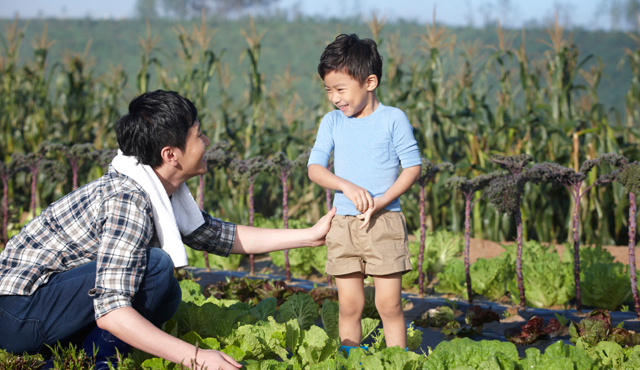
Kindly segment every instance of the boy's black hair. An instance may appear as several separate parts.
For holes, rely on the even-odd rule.
[[[124,155],[136,157],[139,162],[155,169],[162,165],[161,149],[167,146],[176,147],[184,151],[189,128],[197,121],[197,109],[191,101],[172,91],[158,90],[142,94],[131,101],[129,105],[129,112],[121,117],[116,124],[116,132],[118,144]]]
[[[378,79],[379,84],[382,76],[382,58],[378,52],[376,42],[369,38],[361,39],[355,34],[341,34],[336,37],[334,41],[327,46],[321,56],[318,71],[320,77],[324,80],[325,75],[336,70],[347,74],[362,84],[365,82],[367,77],[374,73]]]

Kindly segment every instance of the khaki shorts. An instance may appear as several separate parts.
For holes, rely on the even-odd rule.
[[[382,210],[373,215],[368,225],[360,231],[359,227],[364,223],[355,216],[343,216],[337,215],[332,219],[331,228],[326,237],[327,253],[327,261],[325,269],[325,273],[336,276],[359,272],[365,275],[381,276],[400,272],[404,274],[412,269],[408,247],[408,242],[406,222],[403,213],[386,210]]]

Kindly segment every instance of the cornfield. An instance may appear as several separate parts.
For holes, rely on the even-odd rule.
[[[89,144],[100,154],[117,147],[113,125],[126,110],[125,89],[134,89],[137,94],[157,89],[174,90],[192,100],[198,106],[200,123],[212,142],[228,141],[230,156],[243,160],[259,156],[269,158],[281,150],[292,160],[312,147],[318,122],[332,107],[323,94],[318,80],[316,105],[304,104],[294,87],[297,77],[288,70],[271,85],[266,85],[260,62],[263,37],[268,29],[258,27],[250,17],[241,33],[247,45],[241,55],[229,56],[215,47],[216,30],[210,27],[204,18],[190,29],[178,24],[174,29],[179,47],[170,63],[163,62],[162,41],[152,33],[148,23],[146,34],[139,36],[140,65],[134,77],[119,66],[102,75],[94,75],[90,40],[82,53],[70,53],[60,60],[52,61],[47,56],[55,41],[48,38],[46,25],[31,41],[34,52],[28,61],[18,59],[26,28],[16,20],[1,33],[0,68],[0,168],[8,203],[3,222],[17,228],[29,213],[46,206],[71,190],[76,177],[80,186],[104,174],[109,157],[93,155],[74,172],[53,164],[68,163],[63,154],[42,151],[43,145],[51,142],[64,145]],[[580,163],[604,153],[618,153],[632,160],[640,159],[638,151],[640,108],[640,35],[630,34],[637,47],[625,50],[624,68],[631,70],[632,78],[621,113],[601,105],[597,91],[605,69],[598,56],[582,54],[558,21],[547,29],[545,39],[532,41],[545,44],[546,51],[539,57],[527,52],[527,33],[496,28],[499,43],[485,46],[481,40],[460,43],[449,29],[432,21],[421,33],[403,41],[398,34],[384,32],[385,20],[374,16],[366,21],[370,34],[385,54],[384,73],[377,95],[382,104],[400,107],[411,120],[422,156],[434,163],[451,162],[456,166],[455,174],[439,173],[428,186],[425,209],[427,229],[463,230],[465,197],[444,187],[445,180],[451,176],[474,177],[495,170],[488,158],[494,154],[506,155],[530,154],[536,162],[550,161],[577,169]],[[627,244],[627,215],[628,199],[619,183],[605,187],[594,187],[581,203],[582,242],[589,244]],[[525,238],[547,242],[571,239],[571,200],[562,189],[528,185],[521,205]],[[213,215],[237,223],[248,223],[248,183],[235,183],[228,167],[214,168],[204,178],[204,208]],[[325,190],[309,181],[304,170],[296,170],[288,177],[289,217],[314,222],[325,212]],[[515,225],[482,200],[473,209],[472,236],[500,241],[515,239]],[[257,175],[254,182],[255,211],[266,217],[281,217],[282,185],[278,177],[265,172]],[[415,186],[400,199],[411,231],[419,228],[419,186]],[[228,94],[231,82],[237,77],[229,73],[229,61],[237,57],[246,65],[246,91],[241,99]],[[407,56],[398,45],[411,42],[415,52]],[[13,166],[28,160],[39,172],[25,171],[25,167]],[[194,178],[188,184],[196,195],[199,180]],[[586,186],[593,182],[598,174],[594,171]]]

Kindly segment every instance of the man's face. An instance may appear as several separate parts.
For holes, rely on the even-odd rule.
[[[347,117],[362,118],[371,114],[375,109],[370,93],[374,90],[377,84],[372,84],[369,78],[363,85],[347,74],[339,71],[332,71],[324,75],[324,85],[330,101],[344,113]]]
[[[185,149],[179,161],[182,168],[183,173],[189,177],[193,177],[207,173],[207,167],[204,155],[207,147],[210,143],[209,139],[203,134],[200,127],[200,124],[197,120],[191,127],[188,132]]]

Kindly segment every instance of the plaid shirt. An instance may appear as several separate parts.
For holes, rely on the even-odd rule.
[[[31,295],[55,273],[63,272],[92,261],[97,261],[95,287],[88,294],[94,298],[94,310],[96,319],[117,308],[130,306],[146,269],[146,247],[160,247],[155,233],[150,198],[138,184],[127,176],[120,174],[111,167],[105,175],[67,195],[51,205],[22,229],[19,234],[10,239],[0,257],[0,295]],[[182,236],[184,243],[195,249],[223,256],[229,255],[235,236],[236,225],[214,218],[203,211],[205,223],[191,234]]]

